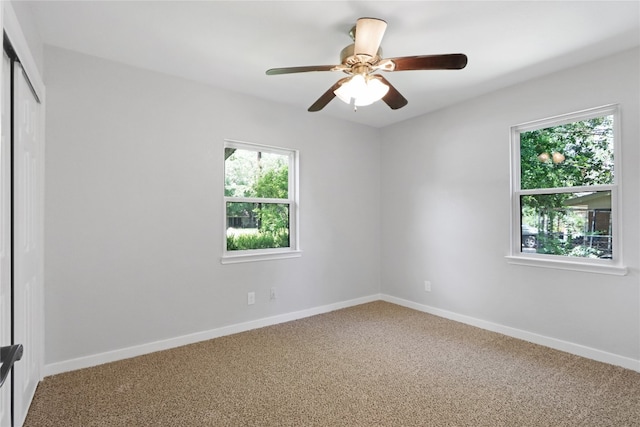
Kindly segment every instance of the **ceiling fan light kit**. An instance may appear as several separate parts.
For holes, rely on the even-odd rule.
[[[331,101],[336,96],[342,101],[355,107],[369,105],[381,99],[392,109],[400,109],[409,102],[381,75],[373,73],[380,71],[390,72],[397,71],[451,69],[463,69],[467,63],[466,55],[460,54],[428,55],[382,59],[382,50],[380,45],[387,26],[386,22],[380,19],[372,18],[359,18],[349,34],[355,42],[344,48],[340,53],[341,64],[337,65],[307,66],[297,67],[275,68],[267,70],[266,75],[273,75],[317,71],[342,71],[350,76],[338,81],[309,107],[308,111],[319,111]]]
[[[377,79],[365,74],[356,74],[334,91],[335,94],[339,99],[348,104],[352,104],[356,107],[369,105],[383,98],[389,92],[389,87]]]

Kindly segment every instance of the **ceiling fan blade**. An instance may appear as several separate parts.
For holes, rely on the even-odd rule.
[[[441,55],[431,55],[415,56],[392,58],[388,58],[395,63],[395,68],[391,71],[420,70],[456,69],[463,69],[467,64],[467,56],[463,54],[445,54]]]
[[[308,110],[310,112],[316,112],[322,109],[336,96],[334,92],[336,90],[345,82],[351,78],[349,76],[338,81],[328,90],[316,100],[316,102],[309,107]]]
[[[382,20],[374,18],[361,18],[357,20],[355,34],[355,38],[354,55],[367,55],[371,57],[376,57],[377,53],[387,26],[386,22]]]
[[[387,79],[380,75],[373,75],[372,77],[377,79],[389,87],[389,89],[387,93],[382,99],[390,108],[395,110],[403,107],[408,104],[408,100],[401,94],[397,90]]]
[[[268,75],[273,75],[286,74],[306,72],[317,71],[331,71],[337,66],[333,65],[323,65],[319,66],[306,66],[294,67],[274,68],[267,70],[266,73]]]

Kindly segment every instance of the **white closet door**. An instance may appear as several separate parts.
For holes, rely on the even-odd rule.
[[[10,74],[10,61],[5,52],[2,63],[2,84],[0,88],[0,95],[2,99],[1,111],[0,162],[0,347],[11,346],[11,230],[11,225],[10,221],[11,209],[10,191],[11,181],[10,158],[10,129],[11,125],[10,116],[10,87],[11,83]],[[11,376],[8,376],[0,390],[0,427],[11,427]]]
[[[43,171],[43,152],[40,121],[40,105],[20,64],[14,63],[14,123],[13,166],[14,193],[13,197],[14,239],[14,285],[13,289],[14,307],[14,342],[24,345],[24,354],[21,360],[14,365],[14,426],[22,426],[40,378],[40,365],[42,346],[42,334],[40,317],[42,313],[42,267],[42,213],[43,207],[41,175]]]

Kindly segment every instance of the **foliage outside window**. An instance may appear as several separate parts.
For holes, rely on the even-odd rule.
[[[589,110],[512,127],[513,169],[513,232],[512,255],[554,259],[577,260],[581,262],[610,263],[620,259],[620,246],[618,241],[617,186],[618,171],[615,163],[616,129],[618,117],[616,105]]]
[[[225,256],[239,256],[289,253],[297,250],[296,237],[296,220],[297,216],[296,183],[297,151],[232,141],[225,141],[224,191],[225,211],[225,239],[224,248]]]

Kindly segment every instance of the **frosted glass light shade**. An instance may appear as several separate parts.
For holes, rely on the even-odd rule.
[[[364,106],[369,105],[385,96],[389,89],[389,87],[376,78],[359,74],[357,74],[334,91],[335,94],[339,99],[348,104],[352,103],[356,106]]]

